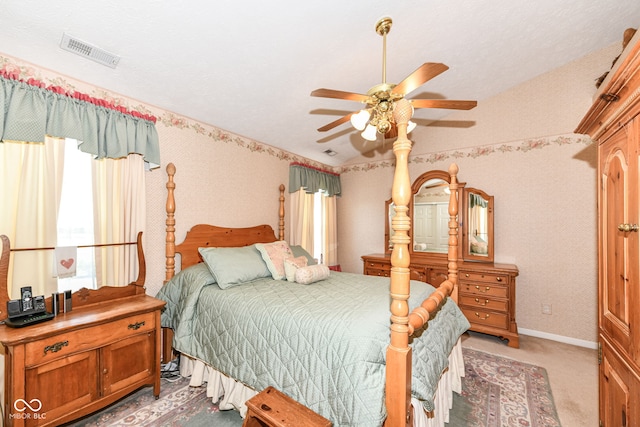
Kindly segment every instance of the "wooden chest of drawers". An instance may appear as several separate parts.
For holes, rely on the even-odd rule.
[[[470,330],[497,336],[508,341],[508,346],[519,348],[519,338],[516,320],[516,298],[515,289],[518,270],[515,265],[506,264],[471,262],[459,262],[459,299],[458,304],[471,325]],[[447,278],[447,264],[423,264],[412,261],[410,268],[411,279],[424,281],[437,287]],[[364,274],[389,277],[391,265],[389,256],[381,254],[362,256],[364,263]]]
[[[160,311],[165,303],[150,296],[140,295],[79,308],[67,313],[62,313],[53,320],[19,329],[0,326],[0,341],[5,349],[5,400],[4,404],[5,426],[26,426],[59,425],[95,411],[121,398],[144,385],[152,385],[154,396],[160,396]]]
[[[519,339],[515,317],[515,279],[518,273],[517,269],[514,265],[497,264],[465,263],[465,267],[460,269],[459,280],[459,304],[463,312],[472,325],[471,329],[475,331],[495,335],[507,340],[509,346],[519,348]]]

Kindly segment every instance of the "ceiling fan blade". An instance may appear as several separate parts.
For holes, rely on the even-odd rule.
[[[351,113],[345,116],[344,116],[339,119],[332,122],[318,129],[319,132],[324,132],[334,128],[350,120],[351,117],[353,113]]]
[[[449,67],[441,63],[424,63],[417,69],[400,83],[393,88],[391,93],[405,95],[411,92],[426,82],[449,69]]]
[[[436,108],[449,109],[468,110],[473,108],[477,106],[477,101],[459,100],[447,100],[415,99],[411,99],[410,101],[414,108]]]
[[[362,102],[367,102],[370,97],[366,95],[342,91],[320,88],[322,89],[317,89],[311,92],[311,96],[341,99]]]

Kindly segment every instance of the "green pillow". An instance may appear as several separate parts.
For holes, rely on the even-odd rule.
[[[253,244],[252,246],[226,248],[224,247],[204,247],[198,249],[205,263],[211,272],[220,288],[225,289],[261,278],[272,276],[260,253]]]
[[[308,261],[308,265],[313,265],[317,264],[317,262],[302,246],[298,245],[290,246],[290,247],[294,257],[304,256],[306,257]]]

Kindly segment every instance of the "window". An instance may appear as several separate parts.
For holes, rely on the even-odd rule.
[[[85,246],[94,244],[94,227],[92,173],[91,166],[92,156],[77,149],[77,140],[65,139],[63,182],[57,221],[57,232],[58,246]],[[76,260],[76,275],[68,278],[58,278],[58,291],[70,290],[75,291],[83,287],[90,289],[96,289],[95,255],[93,246],[92,247],[78,248]]]

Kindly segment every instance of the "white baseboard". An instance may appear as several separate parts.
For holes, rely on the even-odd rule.
[[[518,332],[523,335],[526,335],[546,339],[582,347],[593,349],[597,349],[598,347],[597,342],[593,342],[554,334],[533,330],[518,328]]]

